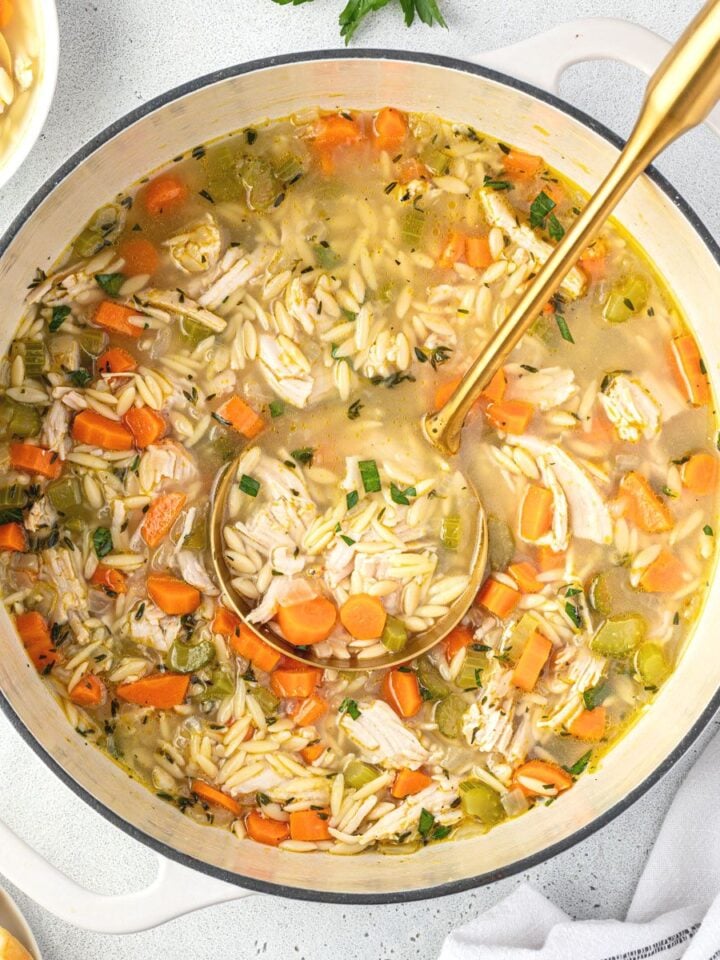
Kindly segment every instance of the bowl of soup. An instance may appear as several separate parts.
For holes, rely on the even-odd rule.
[[[420,417],[441,405],[580,210],[618,148],[611,135],[536,92],[464,64],[406,55],[312,55],[230,71],[152,103],[100,137],[32,202],[1,251],[0,276],[8,301],[0,395],[0,573],[8,640],[0,690],[31,739],[105,814],[171,855],[246,886],[323,899],[389,900],[454,891],[524,868],[581,839],[647,788],[695,736],[715,707],[720,674],[712,650],[718,458],[714,395],[720,347],[704,306],[720,291],[715,246],[696,218],[654,172],[638,184],[571,273],[469,415],[459,457],[445,462],[422,440]],[[469,582],[475,534],[469,486],[479,493],[489,521],[488,573],[469,612],[441,643],[413,657],[412,641],[448,613]],[[219,543],[246,616],[236,615],[213,574],[208,508],[215,482],[230,461],[234,471]],[[373,659],[408,648],[406,663],[374,671]]]

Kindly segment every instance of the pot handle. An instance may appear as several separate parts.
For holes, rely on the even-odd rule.
[[[597,17],[569,21],[509,46],[470,57],[473,61],[530,83],[552,93],[558,93],[561,76],[568,68],[577,63],[594,60],[607,59],[620,61],[636,68],[650,77],[671,48],[670,42],[641,25],[617,18]],[[720,137],[720,107],[716,107],[705,123]]]
[[[198,909],[251,895],[252,892],[213,878],[158,855],[158,872],[153,882],[143,890],[117,895],[98,894],[88,890],[69,878],[18,837],[0,819],[0,868],[4,876],[20,890],[53,914],[71,924],[97,933],[112,934],[127,934],[141,932]]]

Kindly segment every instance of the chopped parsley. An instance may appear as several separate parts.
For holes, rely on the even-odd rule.
[[[125,275],[121,273],[111,273],[107,274],[96,274],[95,279],[97,283],[105,293],[112,297],[117,297],[126,279]]]
[[[49,332],[53,333],[57,331],[71,313],[70,307],[65,305],[60,305],[52,307],[52,315],[48,325]]]
[[[257,497],[260,487],[260,482],[256,479],[248,475],[242,474],[239,484],[239,487],[242,492],[253,497]]]
[[[600,683],[593,687],[586,689],[583,693],[583,702],[587,710],[592,710],[601,705],[606,698],[611,693],[609,684],[605,681],[601,681]]]
[[[361,410],[364,405],[360,400],[356,400],[349,406],[347,411],[347,415],[350,420],[354,420],[359,418]]]
[[[569,601],[565,605],[565,612],[578,630],[582,627],[582,618],[578,609],[574,604]]]
[[[713,537],[714,533],[713,528],[709,525],[704,525],[703,530],[704,534],[709,537]]]
[[[285,411],[285,405],[284,401],[280,400],[272,400],[269,405],[269,411],[272,418],[277,418],[283,415]]]
[[[92,380],[92,375],[86,369],[81,368],[68,372],[68,377],[72,384],[77,387],[86,387]]]
[[[418,825],[418,832],[423,837],[428,837],[435,823],[435,818],[433,814],[422,807],[420,814]]]
[[[487,188],[499,191],[508,191],[513,189],[513,184],[506,180],[495,179],[489,175],[485,175],[483,185]]]
[[[340,705],[339,710],[340,713],[347,713],[353,720],[357,720],[361,715],[357,702],[353,699],[345,698]]]
[[[349,510],[356,506],[359,500],[359,495],[356,490],[352,490],[346,494],[346,501],[347,509]]]
[[[590,750],[579,758],[572,766],[564,767],[565,770],[574,777],[576,777],[583,773],[589,764],[592,754],[592,750]]]
[[[403,490],[402,490],[393,483],[391,481],[390,490],[391,498],[396,504],[403,505],[409,505],[410,503],[409,497],[417,497],[416,487],[410,486]]]
[[[292,450],[290,455],[297,463],[305,465],[311,466],[313,462],[315,450],[311,447],[305,447]]]
[[[554,209],[556,205],[554,201],[542,190],[535,198],[531,205],[529,222],[531,227],[536,228],[545,228],[547,218]]]
[[[366,493],[373,493],[381,491],[381,482],[377,466],[375,460],[360,461],[358,465],[364,489]]]
[[[562,339],[570,343],[575,343],[573,336],[564,317],[560,314],[556,312],[555,319],[562,338]]]
[[[113,546],[112,536],[110,530],[105,527],[97,527],[93,534],[93,543],[96,554],[99,559],[103,558],[113,551]]]

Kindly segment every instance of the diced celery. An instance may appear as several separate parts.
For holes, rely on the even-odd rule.
[[[304,168],[300,160],[296,155],[288,154],[281,159],[276,167],[275,172],[277,179],[286,185],[290,185],[299,179],[304,172]]]
[[[18,355],[23,357],[25,371],[25,375],[30,378],[37,379],[43,374],[45,368],[46,358],[46,354],[44,346],[41,341],[28,340],[16,340],[13,344],[11,355],[13,358]]]
[[[271,690],[265,687],[259,685],[252,689],[252,694],[260,706],[265,716],[269,716],[276,713],[279,704],[279,700]]]
[[[197,347],[202,341],[214,333],[210,328],[188,316],[183,316],[180,321],[179,326],[179,334],[184,343],[193,348]]]
[[[313,245],[312,249],[316,259],[317,265],[324,270],[331,270],[338,266],[341,261],[341,257],[325,242],[321,242]]]
[[[425,655],[418,661],[417,672],[418,680],[421,687],[429,696],[433,700],[441,700],[449,696],[451,691],[449,685],[444,681],[437,668],[433,663],[429,656]]]
[[[588,599],[592,608],[603,616],[608,616],[612,612],[613,606],[613,601],[612,590],[610,582],[610,574],[606,571],[596,575],[591,582],[588,591]]]
[[[659,687],[671,672],[671,667],[661,646],[652,642],[645,642],[638,648],[636,656],[636,667],[646,687]]]
[[[199,702],[204,702],[222,699],[232,694],[235,689],[234,681],[230,675],[221,670],[217,670],[213,673],[211,684],[199,693],[192,696],[192,700]]]
[[[496,571],[505,569],[511,561],[515,552],[515,541],[510,527],[506,521],[495,515],[489,514],[487,518],[488,534],[488,559],[491,570]]]
[[[435,709],[435,721],[441,734],[451,739],[458,739],[462,731],[462,718],[469,706],[462,697],[453,694],[439,702]]]
[[[400,652],[405,646],[408,639],[408,633],[404,624],[400,619],[389,615],[386,620],[381,639],[384,646],[391,652]]]
[[[196,644],[189,644],[177,638],[169,650],[168,662],[171,669],[184,673],[193,673],[207,665],[215,656],[215,646],[212,641],[206,640]]]
[[[218,432],[218,434],[202,448],[203,458],[207,458],[207,461],[211,467],[218,467],[230,461],[238,453],[238,445],[234,443],[229,434],[224,432]]]
[[[204,550],[207,546],[207,510],[198,509],[190,532],[183,542],[182,547],[189,550]]]
[[[450,158],[443,150],[430,143],[420,152],[420,159],[425,166],[435,175],[444,175],[449,168]]]
[[[83,258],[87,258],[91,257],[101,249],[105,244],[105,240],[104,236],[100,230],[95,228],[85,227],[76,238],[73,244],[73,250],[76,255]]]
[[[33,406],[15,401],[8,397],[4,397],[0,402],[0,436],[26,438],[35,437],[40,431],[42,423],[40,412]]]
[[[123,206],[118,203],[109,203],[96,212],[83,230],[76,238],[73,244],[73,250],[77,256],[87,258],[92,256],[105,246],[112,244],[123,228],[126,218],[126,212]]]
[[[622,616],[609,617],[602,625],[590,642],[590,646],[593,651],[605,656],[617,659],[623,659],[628,657],[644,639],[646,631],[646,625],[644,619],[638,615],[630,614]]]
[[[246,191],[248,206],[254,210],[266,210],[270,207],[281,192],[281,186],[277,180],[268,161],[260,157],[243,157],[238,166],[238,172]]]
[[[637,275],[630,275],[615,286],[608,296],[603,308],[603,318],[610,323],[624,323],[646,306],[649,294],[649,283],[644,277]]]
[[[452,550],[457,550],[460,544],[461,526],[461,518],[456,515],[452,515],[443,518],[441,522],[441,541],[446,548]]]
[[[425,212],[413,206],[406,212],[402,222],[401,232],[402,240],[410,246],[415,247],[419,245],[423,234],[426,221],[426,216]]]
[[[237,153],[228,143],[208,150],[204,158],[207,178],[206,183],[206,190],[216,202],[236,201],[244,197],[244,191],[239,178],[237,168]]]
[[[509,657],[514,663],[520,657],[529,639],[539,629],[539,622],[532,614],[526,613],[520,619],[513,628],[510,636],[510,640],[508,648]]]
[[[345,784],[354,789],[359,789],[376,779],[380,775],[380,771],[372,765],[359,759],[353,758],[348,763],[343,772]]]
[[[20,508],[24,507],[27,502],[27,494],[25,488],[19,484],[14,484],[0,488],[0,508],[16,507]]]
[[[462,810],[467,815],[478,819],[488,827],[498,824],[506,818],[506,813],[501,801],[500,795],[488,784],[481,780],[473,778],[461,782],[459,786]]]
[[[456,685],[464,690],[476,689],[482,685],[482,673],[487,667],[487,658],[484,652],[474,650],[470,647],[467,648],[465,657],[460,670],[455,680]]]
[[[48,485],[46,492],[48,498],[55,509],[64,517],[75,516],[82,510],[84,498],[80,481],[77,477],[66,476]]]
[[[83,351],[90,356],[95,358],[100,356],[106,348],[108,343],[108,336],[103,330],[89,328],[82,331],[78,336],[78,340]]]

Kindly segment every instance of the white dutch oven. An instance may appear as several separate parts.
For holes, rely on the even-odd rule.
[[[0,872],[51,911],[72,922],[105,932],[141,930],[192,909],[257,891],[336,902],[388,902],[448,894],[495,880],[543,861],[587,836],[634,800],[675,761],[705,725],[720,702],[720,661],[714,627],[720,620],[720,580],[711,589],[702,621],[677,669],[659,695],[657,703],[607,757],[599,774],[584,776],[558,804],[539,808],[474,840],[430,846],[412,857],[366,854],[348,870],[348,859],[327,854],[291,855],[195,824],[135,782],[73,732],[53,699],[43,693],[5,614],[1,622],[5,638],[0,664],[0,701],[18,728],[60,777],[110,820],[162,854],[157,881],[145,891],[118,898],[90,894],[62,876],[0,824]],[[432,112],[467,123],[547,159],[587,190],[592,190],[617,155],[618,139],[544,90],[554,89],[562,71],[576,61],[611,56],[651,71],[668,47],[663,40],[621,21],[591,20],[568,24],[510,49],[482,57],[485,67],[429,56],[378,51],[311,53],[274,59],[227,70],[174,91],[116,124],[73,158],[25,209],[0,245],[0,285],[6,327],[0,333],[0,350],[6,348],[36,266],[49,267],[61,251],[73,226],[84,222],[99,205],[149,170],[191,147],[265,117],[282,116],[310,105],[375,108],[389,103],[408,110]],[[619,211],[619,218],[639,240],[685,308],[699,337],[716,392],[720,392],[720,330],[714,318],[720,298],[720,252],[694,214],[656,173],[634,186]],[[521,67],[523,83],[492,70],[506,63]]]

